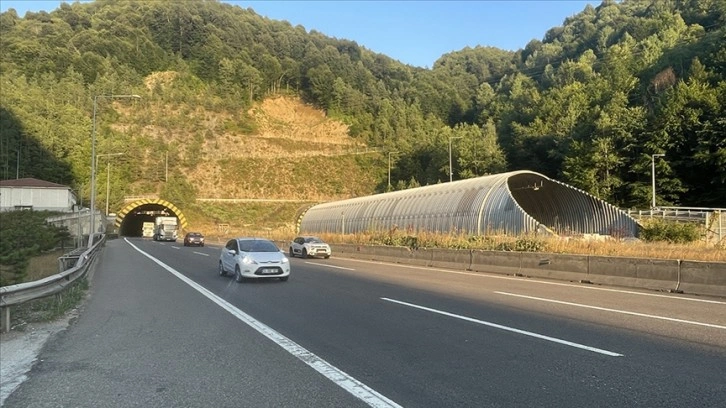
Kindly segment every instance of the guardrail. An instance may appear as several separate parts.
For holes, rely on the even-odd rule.
[[[105,242],[106,236],[97,234],[94,238],[94,245],[80,254],[74,251],[59,258],[59,268],[71,267],[57,274],[35,281],[0,287],[0,330],[7,333],[10,328],[10,308],[29,301],[42,298],[60,293],[72,285],[79,279],[85,277],[93,260],[99,249]]]

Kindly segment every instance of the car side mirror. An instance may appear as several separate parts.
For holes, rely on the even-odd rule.
[[[228,249],[227,252],[228,254],[235,255],[237,254],[237,251],[233,249]]]

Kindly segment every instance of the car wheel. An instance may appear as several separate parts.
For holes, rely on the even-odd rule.
[[[203,243],[199,246],[204,247],[204,244]]]
[[[244,279],[241,273],[239,266],[236,266],[235,269],[235,280],[237,283],[241,283],[245,280]]]
[[[226,276],[226,271],[224,269],[222,261],[219,262],[218,271],[220,276]]]
[[[302,258],[308,258],[308,254],[306,249],[303,249],[302,254]]]
[[[280,277],[279,280],[283,282],[284,282],[288,281],[289,277],[290,276],[285,276],[287,277]]]
[[[294,253],[292,247],[290,247],[289,250],[289,257],[292,258],[294,257]]]
[[[328,255],[324,256],[325,259],[329,259],[330,257],[330,255]]]

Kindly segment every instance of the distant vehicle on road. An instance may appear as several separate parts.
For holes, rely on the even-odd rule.
[[[142,236],[145,238],[152,238],[154,235],[154,222],[143,222],[142,229]]]
[[[155,224],[153,238],[154,241],[176,241],[178,232],[178,221],[176,217],[170,216],[160,216],[155,218]]]
[[[315,236],[299,236],[290,242],[289,255],[291,257],[299,256],[303,258],[314,257],[322,257],[326,259],[331,256],[331,249],[329,245],[319,238]]]
[[[185,235],[184,240],[184,246],[199,246],[204,247],[204,235],[198,232],[190,232]]]
[[[285,255],[283,251],[278,248],[276,244],[266,238],[242,237],[229,240],[221,252],[218,265],[219,276],[225,276],[232,272],[236,282],[240,283],[248,279],[277,278],[282,281],[287,281],[291,271],[289,259]]]

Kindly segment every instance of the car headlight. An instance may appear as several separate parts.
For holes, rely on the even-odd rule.
[[[286,264],[284,263],[289,263],[289,259],[287,257],[283,257],[281,261],[281,263]]]
[[[252,258],[248,256],[246,256],[242,258],[242,263],[248,265],[253,265],[258,263]]]

